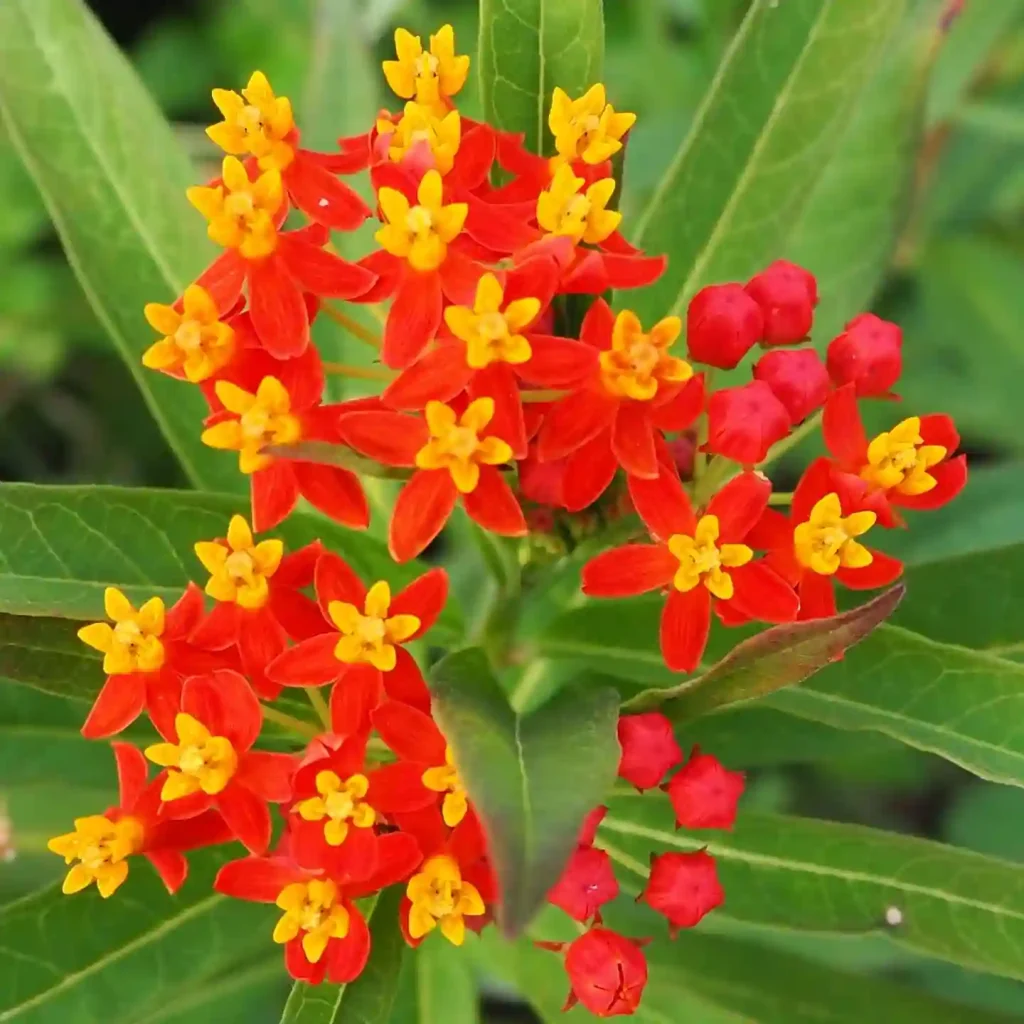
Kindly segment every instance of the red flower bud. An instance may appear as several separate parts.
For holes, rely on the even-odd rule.
[[[668,771],[682,761],[683,754],[674,736],[671,722],[660,712],[621,716],[618,725],[618,737],[622,752],[618,773],[620,777],[631,783],[639,790],[649,789],[658,785]]]
[[[705,450],[734,460],[746,466],[754,466],[763,459],[772,445],[781,440],[789,433],[791,422],[787,409],[765,382],[756,380],[742,386],[722,389],[711,395],[708,407],[709,435]]]
[[[764,317],[758,304],[738,283],[706,286],[693,297],[688,308],[687,319],[687,343],[690,356],[694,361],[725,369],[734,368],[751,348],[761,339],[764,328]]]
[[[633,1014],[639,1005],[648,975],[646,959],[638,943],[606,928],[594,927],[570,944],[565,954],[565,967],[570,980],[571,990],[564,1009],[568,1010],[578,1002],[599,1018]]]
[[[686,481],[691,480],[693,476],[696,450],[696,439],[694,434],[688,431],[669,441],[668,446],[676,469],[681,480]]]
[[[713,755],[699,753],[699,748],[694,748],[693,754],[685,766],[678,771],[664,787],[675,811],[677,828],[700,829],[730,829],[734,823],[738,802],[744,790],[745,778],[744,773],[728,771]]]
[[[765,346],[798,342],[807,337],[812,327],[814,310],[818,300],[817,284],[813,275],[802,267],[780,259],[751,279],[746,286],[746,292],[760,306],[764,319],[764,332],[762,342]]]
[[[800,423],[823,405],[830,390],[830,378],[824,363],[814,349],[770,350],[753,367],[754,378],[767,383],[775,395],[786,408],[793,424]]]
[[[597,830],[600,824],[607,812],[607,806],[600,805],[587,814],[584,820],[577,842],[578,846],[584,847],[593,845],[596,837]]]
[[[830,342],[827,352],[827,369],[837,388],[853,382],[857,397],[878,397],[888,395],[900,376],[902,369],[902,332],[899,326],[869,313],[857,315],[847,324],[844,332]]]
[[[709,912],[723,904],[725,896],[718,879],[715,859],[704,850],[691,853],[666,853],[653,857],[647,886],[638,898],[668,919],[670,926],[670,935],[675,936],[679,929],[693,927]]]
[[[601,906],[617,897],[619,893],[619,887],[608,853],[589,846],[580,846],[573,852],[559,880],[548,893],[548,901],[576,920],[583,922],[590,920],[599,910]]]

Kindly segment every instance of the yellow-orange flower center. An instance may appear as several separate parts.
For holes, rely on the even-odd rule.
[[[234,156],[226,156],[222,165],[222,183],[213,187],[197,186],[187,190],[188,199],[208,221],[207,233],[214,242],[226,248],[237,249],[244,258],[254,260],[269,256],[277,246],[277,230],[273,218],[282,205],[284,194],[279,170],[267,170],[254,181],[250,180],[243,164]]]
[[[336,847],[343,844],[348,835],[350,827],[371,828],[376,822],[376,813],[373,807],[364,800],[370,787],[366,775],[356,774],[343,781],[334,771],[325,770],[318,773],[315,780],[318,796],[301,801],[295,809],[304,820],[312,822],[324,821],[324,837],[328,845]]]
[[[647,402],[655,397],[661,384],[686,382],[694,375],[689,363],[668,352],[682,331],[679,317],[666,317],[653,326],[649,333],[644,333],[639,318],[630,309],[618,313],[613,329],[611,348],[600,353],[600,363],[604,387],[613,395]]]
[[[307,882],[292,883],[281,890],[276,901],[276,906],[285,913],[274,928],[273,937],[274,943],[288,943],[302,934],[302,948],[309,963],[318,963],[331,939],[345,937],[348,933],[350,922],[349,910],[344,906],[337,883],[329,879],[313,879]]]
[[[167,803],[201,791],[208,795],[216,795],[224,790],[238,769],[238,755],[230,741],[225,737],[213,735],[204,725],[188,713],[180,712],[175,716],[175,727],[179,743],[162,742],[146,747],[145,754],[148,759],[168,770],[161,792],[161,799]]]
[[[451,748],[446,746],[444,765],[429,768],[422,775],[423,785],[431,791],[445,794],[442,805],[442,812],[445,823],[451,827],[458,825],[466,815],[468,807],[467,795],[454,761]]]
[[[266,540],[256,544],[250,527],[244,517],[235,514],[230,521],[226,539],[222,541],[197,542],[194,549],[199,560],[211,575],[204,592],[218,601],[236,603],[245,609],[258,609],[265,605],[270,596],[269,581],[280,566],[284,548],[281,540]]]
[[[425,409],[425,417],[431,440],[416,453],[416,467],[426,470],[444,469],[449,472],[456,487],[462,493],[470,493],[476,489],[480,474],[480,465],[501,465],[512,458],[512,448],[504,441],[494,436],[480,437],[480,433],[494,416],[494,401],[487,396],[472,401],[460,417],[449,407],[439,402],[428,402]]]
[[[538,298],[526,297],[512,301],[503,308],[504,292],[498,279],[493,273],[485,273],[478,284],[472,309],[465,306],[448,306],[445,311],[445,320],[452,333],[466,344],[465,358],[467,365],[474,369],[481,369],[493,362],[501,361],[520,365],[531,358],[532,353],[528,339],[520,332],[539,315],[541,304]]]
[[[149,347],[143,355],[142,362],[147,368],[184,374],[187,380],[194,383],[205,380],[226,365],[231,360],[235,346],[235,335],[231,326],[220,321],[216,306],[211,296],[200,286],[194,284],[187,287],[182,298],[183,309],[180,313],[172,306],[154,303],[146,304],[144,314],[150,325],[164,337]]]
[[[443,189],[441,175],[435,170],[429,170],[421,179],[417,193],[418,205],[411,205],[407,197],[397,190],[385,187],[378,190],[378,200],[386,224],[375,233],[376,241],[389,253],[399,258],[406,259],[412,268],[421,272],[435,271],[446,259],[448,246],[460,233],[468,213],[468,205],[464,203],[443,204]]]
[[[889,431],[881,433],[870,442],[867,453],[867,463],[860,472],[860,477],[881,490],[892,490],[910,496],[926,493],[935,487],[938,481],[927,471],[942,461],[948,453],[944,446],[925,444],[921,435],[921,422],[919,417],[912,417],[902,421]]]
[[[408,640],[419,630],[421,623],[418,617],[410,614],[388,615],[391,601],[390,587],[386,581],[378,581],[367,592],[362,613],[354,604],[332,600],[328,607],[330,617],[342,635],[336,644],[334,654],[338,660],[351,664],[367,663],[384,672],[392,671],[397,663],[396,646]]]
[[[382,68],[389,86],[401,99],[414,100],[438,115],[443,115],[448,107],[447,101],[461,90],[467,78],[470,61],[468,56],[455,54],[455,40],[452,25],[445,25],[435,34],[430,36],[428,52],[424,50],[420,38],[399,27],[394,35],[397,60],[383,62]]]
[[[290,100],[286,97],[277,97],[264,73],[257,71],[252,74],[246,87],[239,93],[230,90],[214,89],[212,93],[213,101],[223,117],[222,121],[207,128],[207,135],[228,154],[256,156],[261,170],[283,170],[294,160],[294,147],[284,140],[294,131],[295,126]]]
[[[449,111],[442,117],[436,116],[430,109],[415,102],[408,102],[405,107],[404,113],[397,125],[386,119],[377,120],[378,133],[390,136],[388,154],[392,161],[399,162],[415,146],[425,143],[433,156],[436,169],[443,176],[451,170],[461,141],[461,125],[459,112],[455,110]]]
[[[270,465],[274,457],[264,451],[268,446],[296,444],[302,437],[301,421],[291,413],[291,398],[281,382],[273,377],[266,377],[261,381],[255,394],[248,393],[229,381],[216,381],[215,390],[218,398],[233,417],[207,428],[200,439],[211,448],[239,451],[239,470],[245,474],[251,474]]]
[[[669,551],[680,561],[673,580],[673,586],[679,591],[688,592],[702,583],[713,596],[722,600],[730,600],[734,594],[734,582],[727,569],[740,567],[753,559],[753,549],[743,544],[719,544],[719,521],[716,515],[704,515],[699,519],[693,535],[679,534],[671,536],[668,542]]]
[[[104,595],[105,614],[114,624],[94,623],[80,628],[77,635],[87,645],[104,654],[103,668],[106,675],[119,675],[137,672],[147,673],[158,671],[165,662],[165,650],[160,638],[164,631],[166,611],[163,601],[155,597],[148,600],[137,610],[117,588],[106,588]]]
[[[870,551],[855,539],[873,527],[876,520],[875,512],[859,511],[843,517],[840,497],[833,491],[819,500],[812,509],[808,520],[797,525],[794,530],[794,551],[797,559],[805,568],[822,575],[832,575],[840,568],[862,568],[872,563],[873,557]]]
[[[52,838],[47,845],[50,851],[64,857],[66,864],[73,865],[64,879],[62,890],[65,894],[73,894],[94,883],[103,898],[111,896],[127,877],[129,869],[127,858],[141,850],[144,839],[144,828],[141,822],[129,815],[113,821],[102,814],[75,819],[73,832]]]
[[[556,171],[547,190],[540,193],[537,204],[537,218],[539,226],[550,235],[568,236],[576,243],[583,242],[594,244],[604,241],[617,229],[621,219],[621,213],[605,209],[615,190],[616,184],[614,178],[605,178],[593,183],[583,193],[584,179],[576,177],[568,164],[562,164]]]
[[[414,938],[421,938],[439,926],[443,935],[455,945],[461,945],[465,937],[465,916],[482,916],[485,912],[485,906],[477,888],[462,878],[458,865],[454,859],[445,855],[431,857],[423,864],[420,871],[408,881],[406,893],[412,905],[409,912],[409,933]]]
[[[572,100],[560,87],[554,89],[548,122],[559,159],[572,161],[578,158],[591,165],[603,163],[622,148],[621,139],[637,120],[634,113],[616,113],[612,105],[606,102],[605,86],[599,83],[592,86],[580,99]]]

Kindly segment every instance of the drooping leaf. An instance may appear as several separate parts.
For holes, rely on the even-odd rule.
[[[754,924],[812,931],[837,931],[849,934],[883,931],[908,948],[983,971],[1024,979],[1024,880],[1015,865],[932,842],[858,826],[742,811],[732,832],[676,833],[672,811],[667,802],[624,796],[613,798],[598,839],[621,868],[620,879],[627,891],[639,892],[647,875],[650,852],[706,850],[715,857],[727,901],[720,914]]]
[[[72,265],[93,308],[128,365],[157,422],[192,482],[209,490],[241,492],[246,485],[229,459],[201,444],[199,437],[206,404],[198,390],[143,368],[139,357],[155,337],[141,314],[145,302],[171,302],[202,269],[215,252],[206,241],[201,217],[189,208],[184,192],[194,175],[172,131],[131,68],[82,0],[11,0],[0,7],[0,117],[11,140],[39,188]]]
[[[0,1020],[7,1024],[51,1024],[55,1019],[73,1024],[106,1024],[110,1021],[137,1021],[179,994],[183,987],[223,970],[269,944],[273,917],[272,908],[225,898],[211,891],[213,878],[225,855],[221,852],[202,851],[191,857],[191,876],[179,895],[170,897],[150,867],[141,858],[132,861],[129,878],[113,898],[104,902],[94,888],[70,897],[62,894],[58,883],[0,908],[0,934],[6,938],[0,949]]]
[[[481,0],[481,11],[478,73],[487,122],[500,130],[525,133],[527,149],[538,154],[553,152],[547,120],[553,90],[557,85],[575,99],[601,78],[604,37],[602,0]]]
[[[658,708],[677,721],[692,719],[735,703],[758,698],[802,682],[863,639],[892,613],[902,599],[905,587],[896,586],[857,608],[830,618],[775,626],[740,643],[719,663],[700,676],[671,688],[645,691],[626,703],[623,710],[637,712]]]
[[[899,28],[893,34],[883,60],[856,103],[850,122],[807,204],[778,251],[782,256],[810,269],[817,276],[821,300],[815,312],[814,338],[822,349],[853,315],[865,309],[879,286],[893,254],[897,236],[910,213],[910,194],[921,138],[922,113],[945,0],[912,0]]]
[[[600,803],[615,778],[619,757],[617,737],[618,695],[607,687],[563,692],[525,719],[516,716],[481,650],[469,648],[444,657],[433,669],[430,676],[436,719],[450,744],[462,778],[482,822],[499,882],[498,922],[505,934],[515,936],[524,929],[559,875],[577,837],[585,814]]]
[[[456,947],[449,943],[432,941],[423,944],[406,956],[397,998],[392,1011],[391,1024],[480,1024],[479,1002],[480,997],[474,977],[468,948]]]
[[[712,282],[747,278],[780,253],[781,245],[809,201],[848,122],[854,104],[878,64],[886,42],[907,9],[906,0],[755,0],[735,37],[686,138],[647,207],[632,227],[632,240],[647,251],[669,255],[668,271],[658,282],[629,300],[645,320],[681,312],[697,289]]]
[[[362,1024],[388,1024],[406,949],[398,922],[398,909],[404,892],[400,885],[385,890],[378,896],[369,919],[371,935],[371,955],[365,969],[355,981],[345,985],[295,983],[281,1018],[281,1024],[346,1024],[350,1021]]]
[[[156,595],[169,603],[176,600],[190,579],[205,583],[206,575],[193,552],[194,543],[224,535],[231,514],[249,515],[248,502],[242,497],[108,487],[51,487],[5,483],[0,486],[0,531],[5,539],[0,554],[0,613],[87,619],[103,616],[103,589],[115,585],[136,601]],[[298,512],[275,531],[293,549],[319,538],[370,581],[385,577],[396,587],[424,569],[422,565],[395,567],[382,543],[322,519]],[[442,618],[442,626],[459,622],[452,605]]]

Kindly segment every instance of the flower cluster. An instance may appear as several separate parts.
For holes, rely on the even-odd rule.
[[[270,532],[304,500],[346,528],[366,528],[370,511],[357,470],[402,478],[387,534],[395,561],[413,560],[440,534],[458,502],[482,529],[517,538],[529,531],[523,505],[570,517],[600,503],[622,509],[618,482],[652,539],[604,551],[583,567],[583,592],[603,598],[665,592],[660,641],[668,668],[691,672],[701,660],[714,612],[724,626],[817,617],[833,612],[832,582],[875,588],[898,576],[901,565],[861,541],[870,527],[901,525],[900,508],[935,508],[962,488],[967,470],[948,416],[911,417],[869,441],[857,402],[891,395],[902,367],[899,329],[870,315],[855,318],[822,359],[804,343],[812,327],[818,286],[807,270],[779,261],[747,283],[709,286],[692,298],[685,321],[672,315],[646,326],[628,307],[615,312],[604,296],[649,285],[664,272],[665,259],[638,251],[621,236],[613,164],[636,117],[613,109],[600,84],[576,99],[555,88],[550,109],[551,157],[530,153],[521,137],[463,117],[454,103],[470,68],[447,25],[427,42],[399,29],[383,75],[404,105],[327,154],[303,148],[290,103],[257,71],[241,92],[213,91],[221,118],[207,133],[225,153],[219,178],[187,192],[222,254],[172,303],[147,305],[144,315],[159,336],[142,358],[146,366],[200,388],[210,410],[201,440],[236,457],[251,486],[251,515],[233,517],[224,536],[195,544],[206,585],[191,584],[171,609],[155,596],[137,608],[118,590],[106,591],[107,621],[83,627],[80,639],[103,654],[105,682],[82,730],[96,740],[119,734],[145,711],[162,740],[143,749],[115,741],[120,803],[50,843],[70,863],[65,892],[95,884],[105,898],[124,881],[132,855],[149,858],[172,892],[184,882],[191,848],[238,840],[249,854],[224,866],[214,884],[227,896],[276,903],[283,915],[274,931],[294,978],[348,982],[363,970],[371,939],[355,901],[394,884],[406,886],[399,926],[412,946],[436,929],[454,944],[489,921],[498,894],[481,826],[431,709],[431,698],[409,645],[428,633],[447,601],[448,575],[433,568],[394,595],[386,579],[365,583],[342,558],[317,543],[289,552]],[[590,928],[565,951],[574,997],[601,1016],[633,1012],[647,976],[640,945],[601,926],[599,909],[619,891],[608,856],[595,842],[600,808],[589,822],[550,901]],[[655,857],[642,899],[677,927],[689,927],[723,900],[711,856],[700,852]],[[683,828],[729,827],[743,779],[696,751],[665,787]],[[666,719],[654,713],[621,720],[622,776],[641,789],[656,787],[683,758]],[[830,455],[812,464],[792,495],[778,494],[760,469],[821,419]],[[324,314],[377,347],[377,367],[324,362],[310,332]],[[381,380],[380,395],[333,404],[324,397],[328,372]],[[351,232],[374,216],[376,249],[355,262],[336,254],[330,232]],[[735,368],[756,344],[765,348],[747,385],[712,388],[714,370]],[[322,720],[319,728],[285,710],[290,694],[305,689]],[[378,339],[337,302],[367,306],[384,324]],[[373,209],[341,178],[367,170],[374,194]],[[303,738],[303,750],[281,753],[280,739],[267,725]],[[271,804],[285,825],[275,842]]]

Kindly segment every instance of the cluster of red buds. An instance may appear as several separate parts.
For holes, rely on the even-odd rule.
[[[877,588],[900,574],[901,564],[861,543],[868,528],[901,524],[898,508],[935,508],[962,488],[967,470],[948,416],[911,417],[869,442],[860,423],[857,401],[890,395],[901,370],[900,329],[872,316],[857,317],[829,346],[826,363],[806,346],[818,293],[813,276],[793,264],[776,263],[747,283],[706,287],[689,305],[685,346],[682,320],[671,315],[646,329],[628,308],[616,313],[602,295],[649,285],[663,273],[665,260],[636,250],[620,235],[612,163],[636,117],[613,110],[599,84],[576,100],[555,88],[549,118],[556,156],[530,154],[520,137],[462,117],[453,104],[470,67],[446,25],[428,43],[400,29],[383,74],[406,106],[326,154],[302,148],[291,106],[258,71],[241,92],[214,91],[222,118],[207,133],[226,153],[220,178],[187,194],[224,252],[171,305],[147,305],[144,315],[161,337],[143,356],[146,366],[200,387],[211,409],[202,441],[236,455],[251,484],[251,517],[234,516],[222,537],[195,544],[206,593],[193,583],[171,609],[154,597],[136,608],[116,589],[106,592],[107,621],[83,627],[80,639],[102,653],[107,679],[82,729],[89,738],[114,737],[145,711],[163,740],[144,749],[114,741],[120,804],[49,844],[72,865],[63,888],[71,894],[94,883],[105,898],[122,885],[132,855],[146,856],[172,892],[185,881],[189,849],[238,840],[249,854],[222,867],[215,889],[236,898],[275,902],[283,914],[274,932],[295,979],[344,983],[359,975],[369,955],[370,936],[355,901],[393,884],[406,887],[399,925],[412,946],[436,929],[455,945],[488,922],[499,895],[480,823],[432,710],[422,671],[406,646],[426,634],[446,605],[446,571],[430,569],[393,596],[388,581],[363,582],[343,559],[316,543],[288,553],[279,539],[255,539],[290,516],[300,497],[347,528],[366,528],[370,512],[355,466],[405,478],[389,526],[389,550],[398,563],[417,557],[443,529],[458,501],[482,529],[513,537],[527,533],[522,499],[577,513],[599,500],[621,469],[632,504],[653,538],[600,553],[583,570],[584,592],[605,598],[664,591],[661,644],[669,668],[691,672],[701,661],[713,608],[721,623],[782,622],[832,613],[832,581]],[[550,900],[589,929],[565,950],[574,997],[602,1017],[634,1011],[647,970],[638,944],[602,926],[599,911],[619,891],[607,854],[596,845],[597,809]],[[656,856],[642,899],[677,928],[691,926],[723,900],[711,856],[700,852]],[[744,780],[696,750],[665,787],[681,828],[729,828]],[[332,299],[386,308],[376,368],[325,363],[311,340],[310,326],[321,313],[367,335]],[[657,786],[683,759],[667,719],[656,713],[621,720],[622,777],[643,790]],[[778,495],[758,468],[821,415],[831,458],[815,461],[792,495]],[[325,372],[381,379],[381,395],[339,403],[325,402]],[[329,232],[350,232],[375,215],[377,249],[354,263],[335,254]],[[712,389],[712,368],[733,368],[758,344],[766,348],[747,385]],[[270,752],[256,746],[267,721],[303,739],[299,753]],[[280,698],[305,688],[323,727],[289,714]],[[339,177],[367,169],[376,197],[373,211]],[[591,298],[580,326],[572,328],[565,296]],[[286,825],[273,844],[272,804]],[[327,445],[344,457],[314,461]],[[688,466],[678,454],[693,435]],[[284,227],[296,210],[308,223]]]

